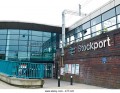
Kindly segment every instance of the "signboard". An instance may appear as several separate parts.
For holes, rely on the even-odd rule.
[[[79,64],[76,64],[75,67],[75,74],[78,75],[79,75]]]
[[[64,73],[67,73],[79,75],[79,64],[65,64]],[[61,75],[63,71],[63,69],[60,69],[62,70]]]
[[[75,49],[75,47],[70,47],[69,49],[69,53],[70,55],[74,55],[76,53],[76,49],[78,52],[79,52],[92,50],[96,50],[100,48],[103,48],[107,46],[111,46],[110,41],[111,40],[108,36],[106,39],[100,41],[94,42],[90,42],[86,44],[79,44],[77,47],[79,48]],[[77,49],[78,49],[79,50],[77,50]]]
[[[62,66],[60,70],[60,75],[64,75],[64,68]]]
[[[73,55],[75,52],[75,48],[71,47],[70,46],[69,51],[70,55]]]
[[[102,57],[102,63],[106,63],[107,62],[107,58],[106,57]]]

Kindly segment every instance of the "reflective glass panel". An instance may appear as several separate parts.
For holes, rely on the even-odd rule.
[[[92,30],[92,37],[93,37],[100,34],[101,32],[101,22],[100,24],[93,26],[91,30]]]
[[[51,37],[51,33],[49,32],[43,32],[43,36],[50,37]]]
[[[6,40],[0,40],[0,45],[6,45]]]
[[[91,20],[91,26],[95,25],[101,22],[101,16],[99,16]]]
[[[7,29],[0,29],[0,34],[7,34]]]
[[[106,12],[102,15],[102,21],[106,20],[114,16],[115,16],[115,8],[112,9]]]
[[[116,7],[116,13],[119,14],[120,14],[120,5]]]
[[[32,40],[37,41],[42,41],[42,37],[34,36],[32,36]]]
[[[19,35],[8,35],[7,39],[12,39],[16,40],[19,39]]]
[[[103,24],[104,26],[104,28],[106,28],[116,24],[116,17],[114,17],[110,19],[105,21]]]
[[[9,29],[8,30],[8,34],[19,34],[19,30]]]
[[[43,41],[45,42],[49,40],[52,40],[48,37],[43,37]]]
[[[5,46],[7,47],[6,50],[11,51],[18,51],[18,46]]]
[[[43,35],[43,32],[39,31],[32,31],[32,35],[41,36]]]
[[[83,30],[90,27],[90,21],[84,24],[83,24],[82,28],[83,26]]]
[[[0,41],[2,39],[6,39],[6,35],[0,35]]]
[[[7,45],[18,45],[18,41],[16,40],[7,40]]]
[[[0,51],[4,51],[6,47],[7,46],[0,46]]]
[[[120,15],[118,15],[117,18],[117,23],[120,23]]]
[[[19,51],[28,51],[27,48],[28,50],[27,46],[19,46]]]

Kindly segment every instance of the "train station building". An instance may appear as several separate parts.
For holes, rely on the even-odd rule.
[[[82,19],[75,23],[75,24],[68,28],[68,32],[66,34],[66,45],[64,49],[64,56],[62,60],[60,52],[62,50],[58,50],[56,54],[56,59],[55,64],[59,64],[60,71],[60,75],[62,80],[70,81],[70,77],[72,76],[74,80],[74,82],[77,82],[87,84],[104,87],[111,88],[120,88],[120,72],[119,74],[120,68],[120,19],[120,1],[118,0],[112,0],[98,9],[94,11]]]
[[[77,22],[71,26],[65,29],[66,32],[64,52],[64,56],[61,56],[62,44],[62,27],[52,26],[48,25],[31,23],[19,22],[0,22],[0,72],[6,74],[11,77],[23,78],[32,79],[55,78],[57,79],[59,75],[61,80],[70,81],[70,77],[72,76],[74,82],[76,82],[93,85],[102,87],[111,88],[120,88],[120,31],[120,0],[112,0],[107,3],[98,9],[87,15]]]

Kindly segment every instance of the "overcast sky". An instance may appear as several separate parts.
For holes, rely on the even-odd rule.
[[[62,11],[66,9],[76,11],[79,9],[78,4],[80,4],[82,5],[82,9],[81,11],[88,14],[93,11],[97,8],[109,1],[111,0],[0,0],[0,21],[15,21],[24,22],[37,23],[50,25],[61,26],[62,24]],[[71,25],[81,17],[66,15],[66,26],[70,26]]]

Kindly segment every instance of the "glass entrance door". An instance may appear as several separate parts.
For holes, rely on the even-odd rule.
[[[53,68],[52,70],[53,66],[52,68],[53,64],[49,64],[51,63],[45,65],[45,78],[52,78],[53,74]]]

